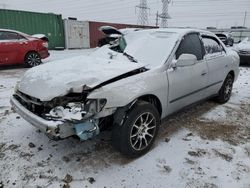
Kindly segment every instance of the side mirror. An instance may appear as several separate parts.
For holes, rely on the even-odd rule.
[[[176,67],[181,67],[190,66],[194,65],[197,61],[197,57],[195,55],[191,54],[182,54],[179,58],[176,63]]]

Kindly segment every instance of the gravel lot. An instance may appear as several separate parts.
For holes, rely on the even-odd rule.
[[[218,105],[212,101],[208,101],[185,110],[174,115],[163,121],[159,136],[153,149],[146,155],[134,160],[128,159],[117,152],[111,147],[110,138],[110,132],[104,132],[93,140],[81,142],[76,138],[71,138],[59,141],[52,141],[29,124],[12,111],[9,102],[9,98],[13,92],[15,84],[27,69],[20,68],[0,70],[0,183],[0,187],[68,187],[144,187],[204,187],[208,188],[225,187],[250,188],[250,182],[250,69],[246,67],[241,68],[239,79],[235,82],[232,99],[226,105]],[[46,62],[58,59],[62,59],[82,53],[89,54],[89,50],[68,51],[51,52],[51,56]]]

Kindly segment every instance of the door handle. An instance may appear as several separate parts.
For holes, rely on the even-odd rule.
[[[19,42],[19,44],[27,44],[27,42]]]
[[[208,72],[205,72],[201,73],[201,76],[205,76],[207,73]]]

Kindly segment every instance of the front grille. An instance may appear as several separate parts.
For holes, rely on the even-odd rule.
[[[45,109],[42,102],[40,100],[25,94],[19,91],[18,91],[14,94],[14,98],[20,102],[26,109],[37,115],[41,116],[41,114],[45,113]]]

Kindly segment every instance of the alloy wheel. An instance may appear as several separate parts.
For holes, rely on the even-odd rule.
[[[232,79],[228,79],[225,84],[224,94],[224,98],[226,101],[229,100],[229,99],[231,95],[233,83]]]
[[[35,66],[39,66],[37,65],[41,64],[41,60],[39,55],[36,53],[32,53],[28,55],[27,60],[27,64],[28,64],[33,67]]]
[[[135,121],[131,129],[130,138],[130,142],[133,148],[134,149],[138,151],[145,149],[151,142],[153,139],[155,135],[156,129],[156,120],[153,114],[149,112],[144,112],[146,113],[141,114]]]

